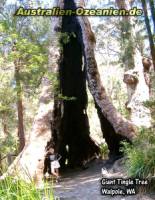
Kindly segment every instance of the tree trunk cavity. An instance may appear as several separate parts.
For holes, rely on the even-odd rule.
[[[57,100],[56,113],[60,116],[59,118],[60,124],[56,134],[60,139],[58,150],[62,156],[61,165],[64,168],[66,160],[69,167],[73,167],[82,166],[84,162],[90,159],[96,155],[94,154],[99,154],[99,148],[91,138],[89,128],[89,122],[87,114],[87,103],[86,80],[86,74],[83,61],[82,40],[81,28],[75,16],[67,17],[64,16],[62,20],[62,31],[60,40],[62,48],[62,53],[60,66],[59,70],[60,82],[60,92],[61,94],[58,101]],[[65,1],[64,6],[65,9],[74,9],[75,7],[73,1]],[[67,37],[69,39],[66,41]]]

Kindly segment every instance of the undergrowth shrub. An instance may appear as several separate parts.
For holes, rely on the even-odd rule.
[[[123,142],[123,146],[122,150],[126,156],[127,158],[125,162],[125,167],[126,165],[127,172],[130,177],[148,178],[152,178],[155,174],[155,135],[153,129],[141,129],[138,135],[133,141],[132,145],[125,142]]]
[[[29,183],[24,182],[26,181],[20,180],[16,180],[15,178],[9,177],[4,180],[0,180],[0,199],[3,200],[44,200],[42,199],[54,200],[53,193],[53,191],[45,185],[43,189],[37,189],[34,183],[33,182]]]
[[[101,143],[100,146],[100,153],[102,158],[104,159],[108,158],[109,151],[108,147],[106,143]]]

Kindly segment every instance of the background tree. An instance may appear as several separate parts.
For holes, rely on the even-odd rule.
[[[144,13],[146,26],[148,33],[149,40],[151,53],[154,67],[155,70],[155,48],[153,36],[151,29],[149,17],[148,16],[147,5],[145,0],[141,0]],[[154,12],[154,3],[150,1],[150,3],[152,15],[153,23],[154,21],[154,17],[155,19]]]
[[[127,108],[130,112],[131,116],[131,121],[138,126],[147,126],[147,127],[151,126],[151,117],[149,109],[145,109],[147,108],[143,105],[143,102],[149,100],[149,84],[147,81],[146,75],[148,77],[149,75],[150,65],[148,69],[145,69],[145,66],[143,66],[141,49],[139,45],[137,35],[138,29],[137,24],[136,26],[137,21],[136,17],[132,17],[126,16],[128,17],[122,17],[122,21],[126,26],[127,24],[127,29],[122,32],[126,34],[125,35],[129,32],[129,37],[127,37],[130,41],[126,47],[127,51],[129,49],[131,52],[132,68],[134,69],[125,72],[124,78],[124,82],[127,84],[128,92],[128,101],[126,104]],[[116,1],[116,2],[120,9],[127,9],[127,10],[131,9],[132,5],[128,2],[124,0],[125,1],[118,1],[120,0]],[[127,60],[131,58],[127,57],[126,57]],[[143,112],[143,115],[141,115],[141,112]],[[125,39],[126,41],[126,36]]]
[[[154,27],[154,34],[155,32],[155,5],[153,0],[149,0],[150,10],[151,8],[151,13],[153,21]]]
[[[48,22],[44,24],[41,28],[36,31],[34,28],[36,23],[38,23],[36,19],[29,20],[31,19],[23,19],[15,17],[13,18],[11,17],[14,12],[15,6],[8,7],[6,6],[1,17],[1,34],[2,40],[1,45],[2,49],[1,54],[1,66],[8,65],[10,63],[14,63],[8,68],[14,68],[14,76],[12,81],[12,85],[9,87],[14,87],[14,91],[16,92],[18,123],[19,149],[19,153],[22,150],[25,144],[24,124],[23,115],[24,112],[23,107],[23,97],[31,97],[39,86],[41,82],[42,77],[45,72],[45,65],[47,62],[47,52],[45,48],[47,39],[47,26]],[[23,25],[27,27],[27,30],[23,29]],[[41,37],[44,35],[44,39]]]

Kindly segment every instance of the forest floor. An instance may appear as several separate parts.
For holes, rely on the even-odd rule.
[[[101,172],[101,169],[104,168],[105,161],[101,160],[95,160],[95,161],[89,164],[89,168],[85,170],[80,169],[75,171],[69,171],[62,174],[62,177],[60,182],[54,185],[54,194],[56,198],[56,200],[103,200],[101,199],[108,200],[153,200],[155,199],[155,195],[153,194],[149,194],[143,195],[145,194],[139,194],[132,196],[113,196],[115,197],[107,196],[102,196],[100,190],[101,192],[101,183],[100,181],[102,177]],[[105,172],[106,173],[104,177],[123,177],[123,173],[121,168],[119,168],[118,163],[116,166],[115,164],[107,171],[106,169]]]

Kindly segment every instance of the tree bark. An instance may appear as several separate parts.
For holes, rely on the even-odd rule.
[[[155,48],[153,36],[151,30],[150,22],[149,19],[148,14],[146,1],[145,0],[141,0],[144,13],[145,18],[145,22],[148,34],[150,46],[151,53],[153,62],[154,69],[155,71]],[[153,15],[155,14],[153,13],[152,13]]]
[[[118,113],[116,109],[110,101],[106,93],[105,89],[102,85],[95,58],[94,51],[95,42],[94,35],[92,31],[88,20],[86,17],[80,17],[82,16],[78,17],[78,18],[82,31],[83,40],[84,48],[84,53],[86,69],[88,85],[89,89],[91,93],[94,98],[95,102],[98,106],[103,115],[110,123],[113,127],[115,131],[116,134],[119,134],[129,139],[130,140],[134,137],[135,133],[135,131],[131,122],[127,120]]]
[[[104,137],[108,145],[108,147],[110,151],[109,157],[113,156],[114,155],[119,155],[121,154],[120,150],[121,144],[120,142],[124,140],[129,141],[129,139],[123,134],[119,134],[120,130],[120,129],[124,128],[123,129],[122,133],[126,132],[126,130],[132,134],[130,136],[127,134],[130,139],[132,138],[134,134],[134,130],[131,123],[125,120],[120,117],[115,120],[117,121],[116,125],[112,118],[111,120],[112,112],[110,115],[110,112],[113,111],[117,113],[116,116],[118,114],[115,108],[113,106],[105,93],[105,89],[102,93],[102,86],[97,68],[96,62],[94,56],[94,48],[96,40],[89,23],[87,18],[83,17],[79,17],[79,22],[81,22],[80,19],[82,18],[82,19],[84,23],[79,23],[82,30],[81,37],[80,41],[82,42],[83,51],[83,55],[85,58],[85,63],[83,64],[85,68],[86,74],[87,79],[90,87],[89,87],[94,97],[94,100],[98,114],[101,123],[101,127],[103,134]],[[74,1],[75,5],[75,7],[83,7],[86,3],[82,0],[81,0],[77,2]],[[90,64],[93,60],[93,66],[92,68],[94,69],[95,73],[93,72],[89,71],[91,65]],[[107,110],[106,110],[109,106],[109,102],[112,109],[111,111],[108,110],[108,114],[109,120],[107,117]],[[94,89],[94,86],[90,83],[92,82],[96,83],[96,87]],[[87,46],[88,41],[91,46],[92,47]],[[92,57],[90,62],[88,57]],[[104,102],[102,101],[105,97],[106,99]],[[89,50],[88,52],[86,48],[86,46]],[[88,58],[88,62],[90,63],[87,63],[87,57]],[[90,49],[92,49],[92,50],[90,54]],[[107,108],[103,110],[106,106]],[[96,73],[95,78],[94,75]],[[99,97],[103,97],[102,99]],[[119,125],[117,124],[120,123]],[[117,133],[116,131],[117,128]]]

